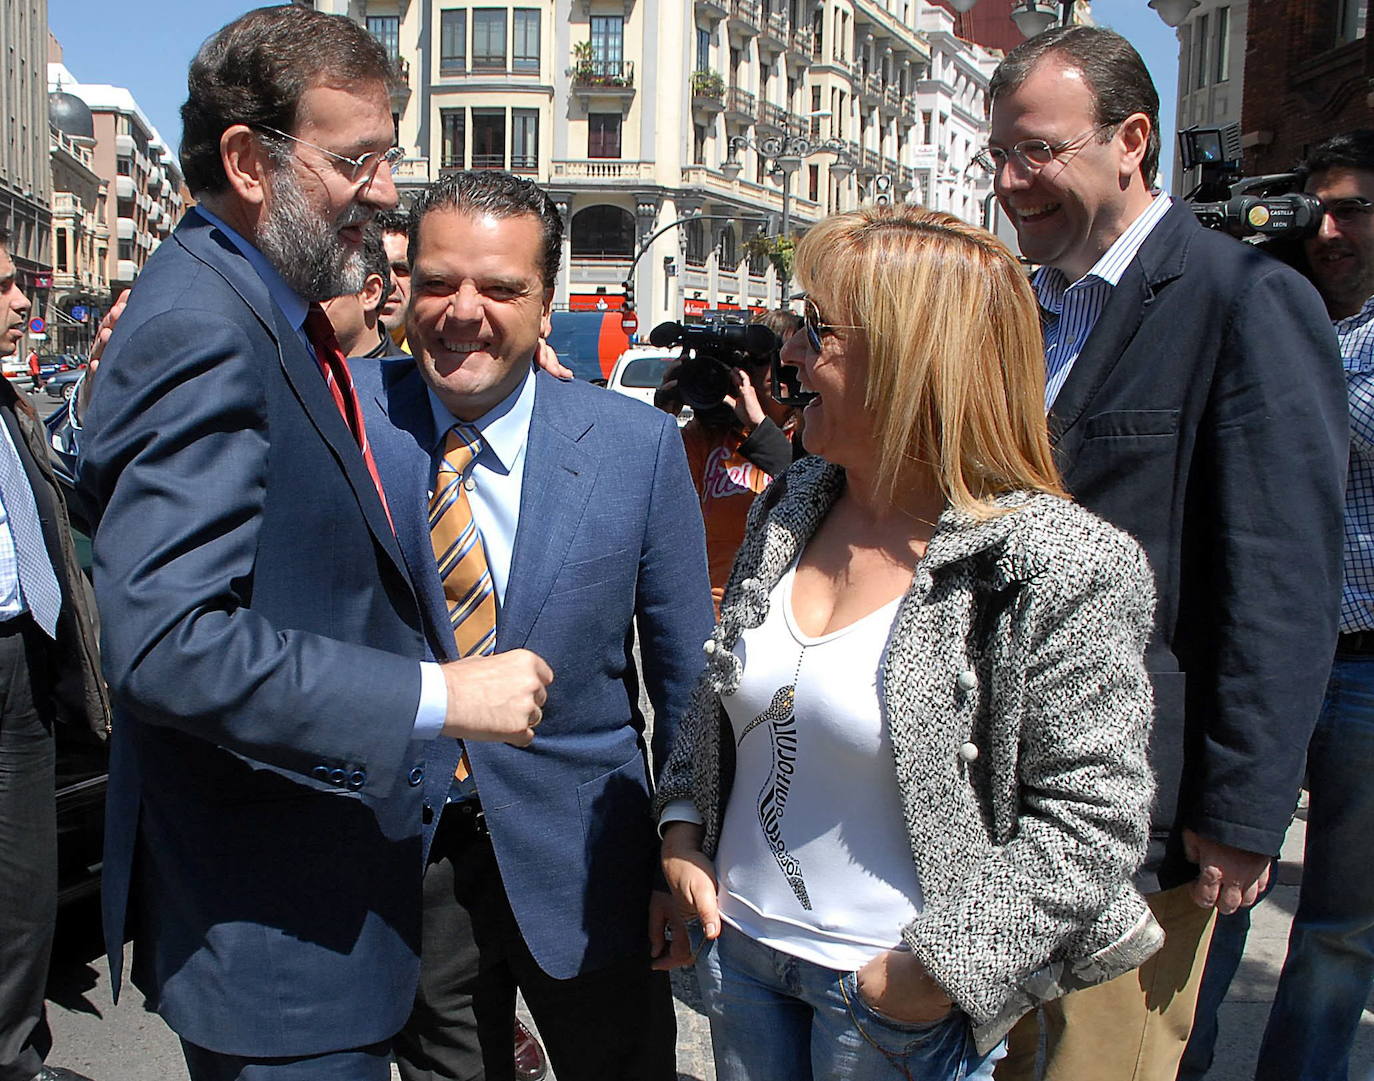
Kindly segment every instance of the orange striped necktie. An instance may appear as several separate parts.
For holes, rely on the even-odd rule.
[[[494,653],[496,634],[496,601],[494,587],[482,538],[475,522],[463,480],[482,446],[481,434],[470,426],[457,424],[447,434],[429,509],[431,540],[446,599],[450,623],[458,655],[463,658]],[[470,773],[468,758],[464,750],[455,775],[461,783]]]
[[[366,432],[365,425],[353,380],[341,347],[328,316],[319,303],[312,303],[309,307],[304,326],[307,337],[311,343],[332,398],[360,449],[366,466],[394,534],[395,528]]]

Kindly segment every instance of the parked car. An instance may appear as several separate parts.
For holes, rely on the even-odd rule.
[[[39,356],[40,379],[45,381],[49,380],[61,372],[86,366],[87,357],[76,354],[51,354]]]
[[[105,797],[108,769],[108,746],[90,733],[84,726],[64,724],[56,726],[56,790],[59,904],[63,905],[98,891],[101,871]],[[89,529],[80,504],[74,497],[75,453],[64,436],[68,406],[63,404],[44,422],[49,433],[50,459],[67,504],[79,562],[89,576],[91,557]]]
[[[55,373],[52,377],[48,378],[43,388],[44,392],[53,398],[69,402],[75,393],[78,383],[86,368],[84,362],[80,367],[64,369]]]
[[[608,389],[640,399],[652,405],[655,392],[659,386],[668,367],[680,359],[680,350],[649,347],[634,347],[624,351],[615,362],[607,381]]]

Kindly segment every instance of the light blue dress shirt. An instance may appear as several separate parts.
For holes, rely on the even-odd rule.
[[[1048,413],[1067,379],[1077,358],[1084,347],[1113,290],[1151,232],[1168,211],[1172,201],[1168,195],[1158,194],[1150,205],[1116,240],[1080,280],[1070,284],[1062,271],[1047,265],[1038,270],[1031,281],[1042,312],[1046,365],[1045,409]]]

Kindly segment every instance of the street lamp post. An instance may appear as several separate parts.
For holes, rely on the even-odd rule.
[[[1067,26],[1071,21],[1076,0],[1022,0],[1011,13],[1011,18],[1025,37],[1033,37],[1055,25]],[[1148,6],[1154,9],[1164,23],[1171,27],[1178,27],[1201,0],[1149,0]],[[949,0],[950,4],[957,12],[966,13],[976,5],[979,0]]]
[[[767,171],[781,174],[782,207],[780,237],[790,236],[791,220],[790,210],[792,175],[798,171],[806,158],[821,154],[835,154],[837,159],[830,167],[831,173],[841,178],[850,174],[854,169],[846,142],[833,138],[817,141],[801,135],[765,137],[756,141],[744,135],[735,135],[729,140],[727,160],[721,164],[721,170],[732,179],[738,176],[742,166],[737,154],[744,149],[752,149],[765,160]],[[780,269],[780,285],[785,302],[787,287],[787,275],[785,269]]]

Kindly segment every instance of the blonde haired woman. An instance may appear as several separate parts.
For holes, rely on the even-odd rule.
[[[1132,969],[1157,948],[1161,936],[1129,880],[1144,852],[1152,785],[1145,754],[1152,701],[1141,659],[1152,616],[1152,578],[1137,544],[1064,498],[1045,433],[1041,341],[1035,303],[1018,263],[997,239],[944,213],[889,206],[834,216],[812,229],[797,247],[796,279],[808,291],[804,324],[783,351],[815,398],[805,409],[805,458],[755,503],[693,702],[659,788],[664,869],[681,908],[702,926],[694,945],[721,1081],[854,1081],[898,1077],[943,1081],[989,1077],[1010,1024],[1039,1001]]]

